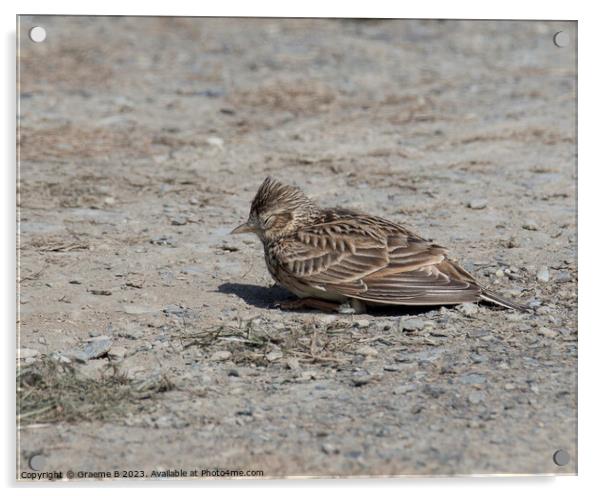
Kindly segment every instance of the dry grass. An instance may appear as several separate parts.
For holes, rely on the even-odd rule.
[[[226,350],[232,353],[231,360],[236,363],[243,364],[253,363],[259,367],[284,362],[291,358],[295,359],[299,362],[335,366],[351,363],[356,355],[359,348],[379,341],[389,345],[387,338],[388,332],[381,329],[378,334],[374,335],[374,330],[356,328],[352,320],[342,319],[331,322],[327,325],[310,321],[288,321],[284,328],[275,328],[270,323],[251,320],[214,327],[202,330],[184,331],[179,334],[184,349],[192,347],[200,348],[209,353]]]
[[[17,376],[17,420],[19,424],[92,421],[97,420],[117,420],[132,412],[138,412],[145,409],[144,400],[151,398],[157,394],[174,388],[173,384],[164,376],[154,377],[144,381],[133,381],[113,366],[107,368],[106,373],[98,380],[83,375],[69,364],[63,364],[49,358],[45,357],[19,370]]]

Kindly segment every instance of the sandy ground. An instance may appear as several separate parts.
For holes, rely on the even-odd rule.
[[[31,370],[52,359],[64,373],[98,382],[118,372],[128,386],[160,377],[170,385],[143,398],[125,396],[100,412],[65,417],[65,396],[54,390],[54,408],[41,412],[29,405],[18,428],[18,476],[35,453],[44,456],[44,470],[79,471],[195,469],[261,470],[265,476],[401,474],[576,473],[577,264],[576,259],[576,25],[556,22],[512,22],[70,18],[21,18],[20,64],[20,366]],[[281,311],[272,304],[291,295],[274,286],[264,265],[260,241],[250,237],[231,237],[226,234],[245,219],[255,190],[267,174],[294,183],[323,205],[355,208],[394,219],[443,245],[483,283],[534,308],[534,313],[520,314],[486,306],[385,311],[366,316]],[[36,23],[47,27],[47,41],[34,45],[25,32]],[[570,32],[572,46],[560,49],[551,42],[554,32]],[[568,451],[570,462],[559,468],[551,457],[558,448]],[[82,393],[82,402],[97,407],[105,398]]]

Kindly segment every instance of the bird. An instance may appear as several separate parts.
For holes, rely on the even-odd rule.
[[[468,272],[448,257],[447,249],[420,236],[401,225],[384,218],[345,208],[321,208],[298,188],[267,177],[260,186],[252,202],[247,221],[232,230],[231,234],[255,233],[263,244],[265,260],[269,273],[276,282],[297,296],[297,300],[279,303],[279,308],[288,310],[308,308],[324,311],[340,311],[343,304],[357,313],[366,312],[369,307],[390,306],[438,306],[484,302],[519,311],[530,310],[527,306],[511,301],[483,286]]]

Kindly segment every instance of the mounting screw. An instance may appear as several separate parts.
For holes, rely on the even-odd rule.
[[[45,28],[44,28],[40,26],[34,26],[36,27],[32,27],[29,31],[29,36],[32,41],[36,43],[40,43],[44,41],[46,38],[47,34]]]
[[[556,465],[560,466],[564,466],[568,464],[570,458],[568,453],[564,450],[560,449],[562,450],[557,450],[553,455],[553,460]]]
[[[39,454],[35,454],[30,457],[28,463],[30,468],[34,471],[42,471],[46,464],[46,458],[43,454],[37,453]]]
[[[563,48],[569,45],[570,40],[569,36],[566,32],[562,31],[560,31],[555,33],[553,37],[553,41],[556,46],[560,48]]]

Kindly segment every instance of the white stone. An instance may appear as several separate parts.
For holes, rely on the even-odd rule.
[[[226,350],[221,350],[223,351],[217,351],[212,355],[210,359],[213,361],[225,361],[231,358],[232,354],[231,352]]]
[[[550,275],[549,271],[547,267],[541,267],[539,271],[537,273],[537,280],[541,282],[548,282],[550,279]]]

